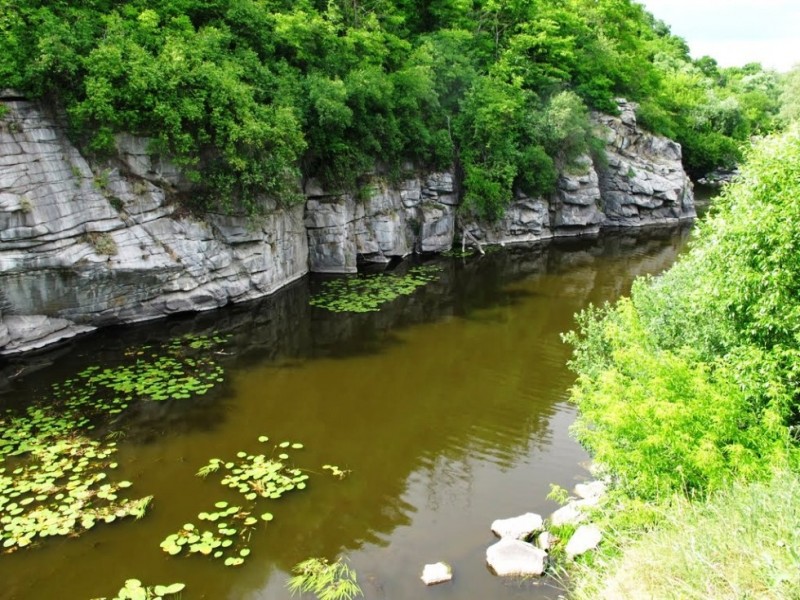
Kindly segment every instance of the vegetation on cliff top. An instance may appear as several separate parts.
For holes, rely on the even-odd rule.
[[[631,564],[651,559],[660,540],[681,538],[681,543],[670,547],[670,564],[679,568],[681,561],[706,561],[704,570],[676,568],[668,577],[646,578],[631,597],[796,597],[800,556],[796,536],[786,533],[798,524],[792,495],[774,491],[797,485],[800,414],[800,194],[800,128],[795,127],[781,137],[767,138],[749,153],[740,179],[726,189],[709,219],[702,223],[691,251],[660,278],[637,281],[628,300],[582,313],[580,333],[567,336],[576,348],[572,364],[579,377],[572,394],[581,412],[573,432],[614,479],[622,512],[611,515],[609,526],[624,540],[643,527],[661,526],[665,531],[651,535],[611,563],[613,569],[632,570]],[[771,495],[777,504],[762,510],[759,535],[744,536],[752,527],[732,531],[724,528],[741,522],[744,507],[752,517],[756,506],[764,506]],[[625,597],[597,592],[599,562],[584,575],[592,581],[584,597]],[[681,531],[670,516],[675,501],[688,522]],[[753,576],[742,578],[740,570],[771,576],[755,587],[747,587]],[[746,542],[755,540],[758,547],[749,552],[747,569],[740,565]],[[774,479],[766,489],[752,483],[726,493],[735,482],[751,482]],[[625,583],[622,571],[611,571],[611,582]],[[693,499],[698,505],[686,508],[676,497]],[[772,536],[776,535],[764,552],[762,542]],[[709,497],[708,508],[699,507]]]
[[[44,2],[37,0],[0,0],[0,87],[15,87],[31,97],[50,99],[67,110],[75,136],[91,151],[105,153],[114,147],[114,133],[124,130],[154,138],[152,152],[173,155],[197,184],[206,205],[255,209],[259,197],[269,194],[288,202],[298,199],[297,176],[322,176],[330,185],[354,186],[358,175],[379,167],[396,173],[407,160],[437,168],[456,163],[462,172],[467,207],[488,218],[500,214],[516,188],[531,194],[547,193],[554,185],[556,169],[591,147],[588,108],[615,112],[617,95],[641,102],[641,120],[652,129],[676,138],[685,146],[687,165],[698,173],[737,158],[739,141],[772,128],[780,94],[777,75],[753,65],[740,69],[718,69],[713,59],[690,60],[685,43],[631,0],[456,0],[351,2],[342,0],[107,0]]]

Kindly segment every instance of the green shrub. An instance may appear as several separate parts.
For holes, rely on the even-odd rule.
[[[633,304],[624,299],[593,326],[592,343],[600,343],[590,352],[605,354],[604,366],[581,372],[572,397],[581,410],[573,429],[574,434],[590,451],[598,463],[609,469],[628,493],[647,499],[657,499],[678,491],[692,493],[720,489],[733,479],[760,477],[772,464],[786,464],[789,437],[781,415],[755,403],[742,376],[725,363],[706,364],[687,346],[676,352],[656,348],[644,329]]]
[[[800,162],[800,131],[796,130],[780,138],[767,140],[751,153],[738,182],[728,187],[711,218],[701,226],[690,253],[661,278],[637,281],[630,296],[614,306],[586,311],[579,319],[580,333],[567,336],[576,349],[572,364],[579,376],[572,394],[581,412],[574,431],[600,462],[618,476],[622,487],[635,496],[654,499],[679,491],[706,493],[738,478],[751,479],[768,475],[770,466],[783,466],[794,460],[793,429],[798,423],[798,377],[800,373]]]
[[[521,152],[518,171],[517,184],[520,190],[531,196],[546,196],[554,191],[558,175],[554,161],[541,146],[533,145],[526,148]]]

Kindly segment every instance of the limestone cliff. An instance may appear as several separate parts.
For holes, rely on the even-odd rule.
[[[307,248],[302,205],[291,210],[272,210],[256,224],[245,219],[212,215],[203,221],[176,214],[176,206],[167,202],[164,189],[120,166],[92,167],[67,139],[63,130],[34,103],[16,99],[4,101],[9,110],[0,129],[0,284],[6,309],[0,320],[0,354],[28,351],[105,324],[140,321],[182,311],[205,310],[266,295],[307,272]],[[155,169],[152,177],[162,177]]]
[[[696,216],[691,183],[682,166],[680,145],[672,140],[645,132],[637,127],[634,104],[620,101],[620,117],[613,117],[597,113],[594,117],[606,142],[607,164],[598,168],[600,194],[601,198],[600,207],[605,216],[603,224],[617,226],[635,226],[668,223]]]
[[[680,164],[680,145],[637,129],[632,105],[621,103],[621,117],[594,116],[608,143],[605,160],[594,163],[588,156],[558,178],[557,192],[550,198],[517,197],[502,220],[493,224],[457,218],[459,191],[453,172],[426,173],[411,169],[397,182],[375,174],[357,194],[326,191],[314,179],[305,183],[306,204],[291,208],[269,207],[260,219],[210,214],[202,220],[181,213],[169,195],[175,191],[190,191],[190,186],[169,163],[147,155],[147,141],[130,135],[118,136],[118,156],[111,162],[91,164],[72,146],[55,116],[46,114],[40,106],[5,90],[0,99],[9,112],[0,120],[0,355],[28,351],[109,324],[139,321],[179,312],[205,310],[266,295],[311,271],[353,273],[359,262],[383,262],[415,252],[439,252],[449,249],[463,228],[483,243],[501,244],[537,241],[559,236],[595,233],[603,226],[634,226],[677,221],[694,216],[691,185]]]

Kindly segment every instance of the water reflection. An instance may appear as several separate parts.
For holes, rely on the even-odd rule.
[[[0,557],[1,598],[86,598],[113,592],[133,575],[153,583],[186,582],[185,598],[286,598],[285,573],[296,563],[311,556],[350,555],[369,598],[417,598],[421,592],[417,578],[423,563],[446,559],[457,569],[454,583],[427,592],[439,597],[464,599],[549,597],[553,591],[542,585],[501,582],[483,569],[483,552],[492,539],[487,527],[492,519],[531,510],[547,512],[554,506],[544,499],[551,482],[569,486],[583,472],[578,463],[587,457],[566,435],[574,415],[564,399],[572,379],[564,364],[569,355],[558,334],[573,327],[573,314],[591,302],[611,300],[626,292],[634,275],[661,271],[672,263],[687,238],[687,227],[501,251],[479,258],[435,261],[442,267],[441,278],[410,296],[397,300],[380,313],[336,314],[308,307],[308,297],[320,287],[322,278],[308,278],[261,302],[147,325],[108,330],[47,353],[0,364],[0,404],[12,407],[44,393],[48,385],[92,364],[114,364],[128,347],[161,342],[183,334],[231,333],[231,345],[216,358],[227,370],[226,384],[199,400],[140,404],[125,412],[116,426],[127,434],[120,444],[121,475],[134,481],[137,494],[155,494],[154,510],[142,521],[99,528],[79,539],[55,541],[33,551]],[[319,472],[321,464],[334,463],[352,472],[343,482],[315,472],[307,491],[277,501],[274,522],[252,539],[252,558],[243,569],[227,569],[200,559],[172,559],[159,552],[159,540],[214,502],[227,496],[214,482],[197,479],[193,473],[212,456],[226,457],[257,448],[257,436],[303,441],[307,448],[295,456],[299,464]]]

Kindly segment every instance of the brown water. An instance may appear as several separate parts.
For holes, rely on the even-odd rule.
[[[567,487],[587,477],[585,453],[567,434],[575,413],[566,400],[572,376],[565,366],[570,352],[558,335],[574,326],[573,314],[588,304],[612,300],[627,292],[634,276],[659,272],[671,265],[687,239],[687,228],[497,252],[480,259],[440,259],[441,279],[373,314],[336,314],[308,307],[308,299],[321,281],[307,278],[261,303],[142,326],[113,329],[36,357],[0,364],[0,406],[13,406],[44,394],[50,384],[91,365],[118,359],[123,349],[188,333],[228,332],[234,335],[223,360],[227,381],[200,400],[171,401],[130,407],[115,426],[126,432],[119,449],[120,476],[132,480],[136,497],[153,493],[155,501],[145,519],[99,526],[77,539],[53,539],[36,548],[0,556],[0,599],[83,599],[114,594],[126,579],[136,577],[148,584],[186,582],[183,599],[285,599],[287,572],[305,558],[348,556],[368,599],[454,599],[463,600],[556,598],[559,594],[552,581],[510,581],[491,576],[484,563],[485,549],[495,541],[488,527],[493,519],[531,511],[547,514],[557,506],[546,499],[551,482]],[[292,456],[311,469],[330,462],[352,471],[342,482],[314,472],[306,491],[286,495],[269,508],[277,518],[251,539],[252,555],[242,568],[229,568],[206,557],[169,557],[159,549],[160,540],[225,495],[218,485],[193,475],[211,457],[232,457],[240,450],[258,451],[257,436],[303,441],[306,448]],[[453,582],[428,589],[418,580],[423,564],[443,560],[452,564]]]

